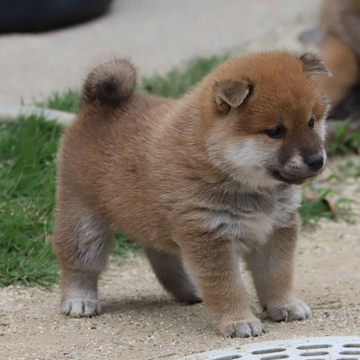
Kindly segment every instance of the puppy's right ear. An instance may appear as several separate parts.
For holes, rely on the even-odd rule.
[[[243,81],[226,80],[226,81],[217,82],[214,87],[215,97],[215,101],[219,109],[223,111],[224,107],[230,107],[235,108],[239,107],[244,101],[250,92],[250,88],[249,84]]]
[[[331,72],[330,71],[323,62],[316,54],[310,53],[306,53],[302,55],[299,58],[302,63],[304,72],[309,75],[317,75],[332,76]]]

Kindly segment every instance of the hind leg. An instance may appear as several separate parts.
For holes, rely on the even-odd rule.
[[[157,278],[164,288],[168,291],[178,300],[185,303],[192,304],[198,303],[202,301],[196,294],[197,290],[194,284],[185,268],[183,261],[180,254],[171,254],[150,248],[145,248],[145,252],[148,258]]]
[[[112,243],[113,232],[92,213],[84,207],[80,207],[79,204],[66,204],[66,206],[59,206],[57,212],[55,230],[53,240],[53,245],[60,265],[61,273],[61,296],[62,312],[67,315],[75,317],[87,317],[97,315],[101,313],[101,306],[98,300],[97,284],[100,273],[104,270]]]

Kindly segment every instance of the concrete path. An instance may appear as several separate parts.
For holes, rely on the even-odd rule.
[[[164,71],[192,57],[221,53],[230,49],[238,48],[249,42],[259,40],[273,33],[288,34],[291,29],[300,24],[315,24],[319,0],[151,0],[114,0],[111,12],[102,18],[77,26],[57,31],[39,34],[20,34],[0,35],[0,103],[17,103],[22,99],[29,103],[34,98],[38,99],[55,91],[79,86],[85,73],[93,64],[115,55],[130,55],[142,71],[147,74]]]

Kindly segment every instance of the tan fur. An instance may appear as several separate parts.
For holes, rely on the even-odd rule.
[[[320,25],[322,38],[322,57],[325,63],[328,67],[333,75],[331,78],[318,78],[317,81],[323,87],[331,102],[332,106],[336,106],[339,102],[345,98],[349,91],[360,79],[359,65],[360,57],[360,0],[323,0],[321,7]]]
[[[328,71],[318,58],[310,55],[302,56],[285,52],[267,52],[231,60],[221,65],[201,82],[194,90],[178,100],[164,99],[132,92],[134,77],[123,75],[122,61],[105,64],[92,72],[84,86],[87,100],[74,124],[66,130],[61,142],[58,167],[56,220],[53,244],[60,264],[63,312],[72,316],[92,316],[102,311],[97,299],[97,278],[104,268],[111,245],[113,229],[120,229],[143,244],[156,275],[165,288],[180,300],[192,303],[200,301],[199,294],[224,336],[256,336],[263,332],[262,324],[251,311],[238,265],[238,255],[244,257],[253,276],[261,304],[271,319],[278,321],[306,318],[311,312],[306,304],[294,296],[292,288],[293,259],[299,225],[297,210],[300,204],[300,184],[322,171],[326,158],[324,150],[324,121],[327,110],[326,100],[309,76],[310,71]],[[115,83],[128,91],[97,93],[94,88],[101,89],[108,80],[110,71]],[[281,138],[271,138],[275,128],[285,135]],[[322,160],[313,165],[314,156]]]

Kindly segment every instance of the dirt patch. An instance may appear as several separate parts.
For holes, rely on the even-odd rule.
[[[57,287],[51,292],[37,288],[23,289],[11,287],[0,290],[0,359],[155,359],[160,358],[177,359],[183,356],[213,349],[236,346],[251,342],[312,336],[343,335],[360,335],[360,221],[360,178],[347,178],[345,182],[332,183],[331,188],[337,188],[343,197],[359,200],[352,207],[354,223],[350,224],[343,220],[335,222],[324,219],[319,220],[316,229],[303,231],[298,249],[295,282],[298,295],[307,301],[313,312],[311,318],[305,321],[288,323],[274,323],[265,321],[267,334],[255,339],[225,339],[219,335],[205,311],[203,305],[183,306],[174,301],[165,293],[157,282],[146,260],[140,254],[120,263],[117,259],[111,259],[109,266],[100,283],[100,298],[104,307],[104,316],[88,319],[73,319],[62,316],[58,311],[59,292]],[[247,280],[255,313],[262,316],[251,286]],[[339,161],[345,163],[347,159],[333,161],[332,169],[336,169]],[[353,159],[360,165],[358,157]]]

